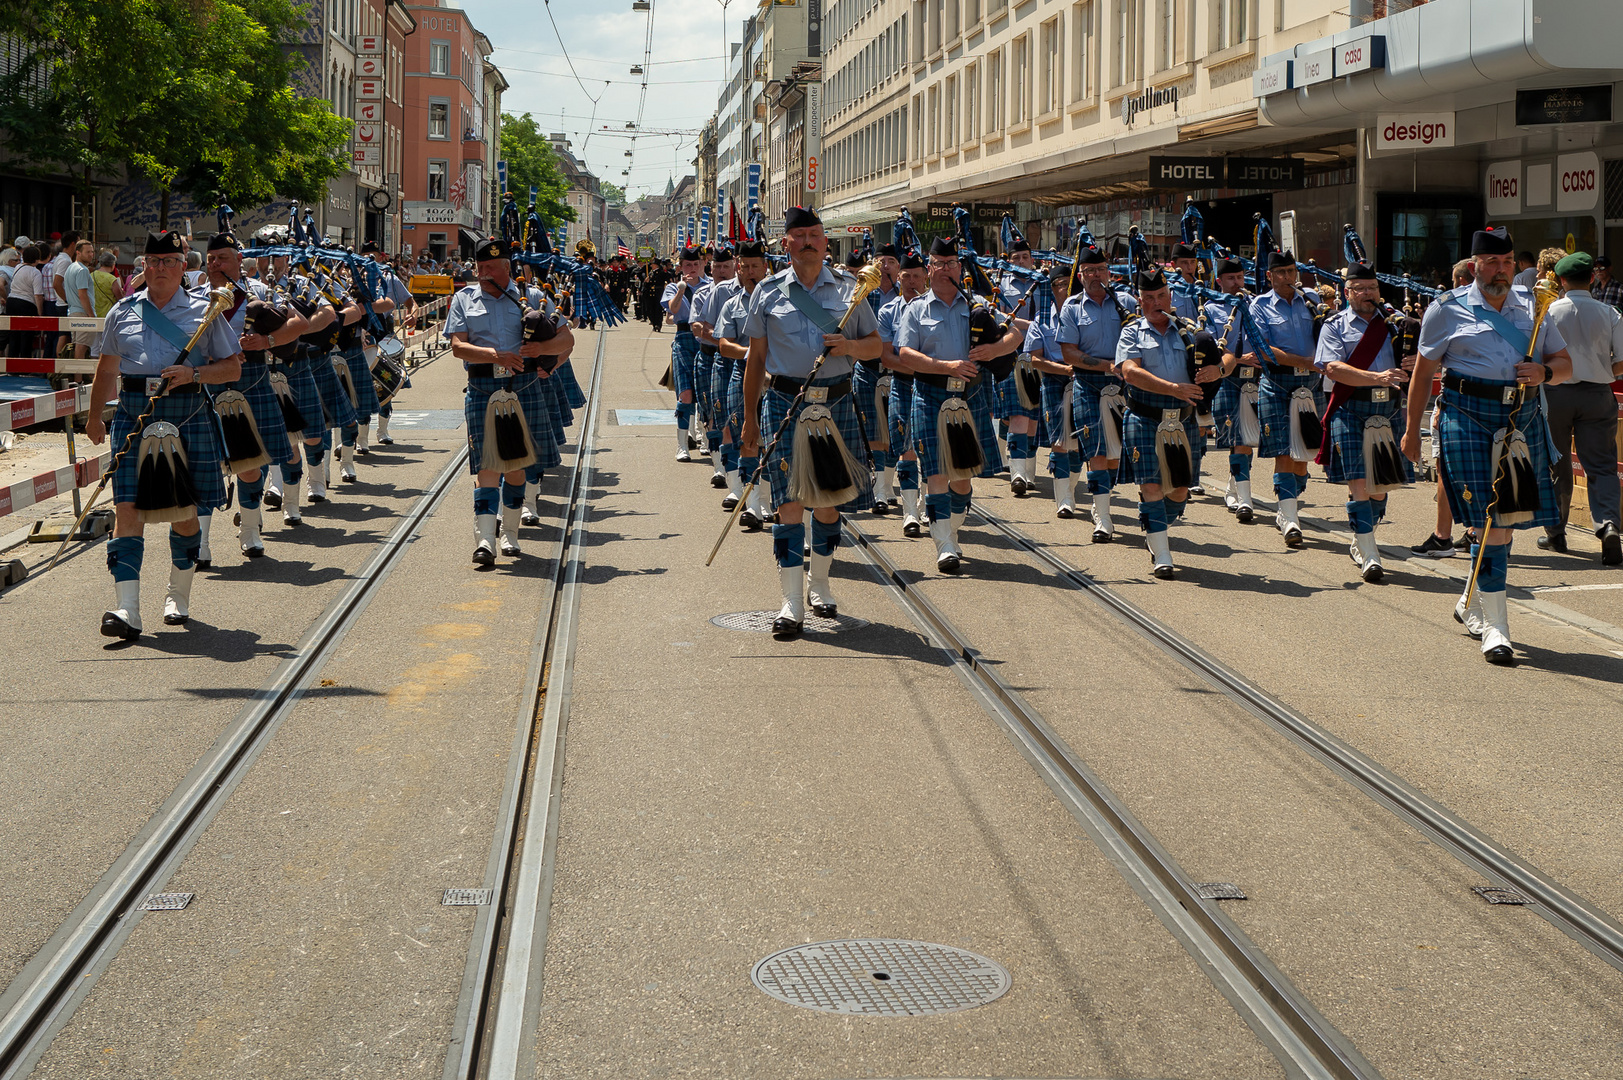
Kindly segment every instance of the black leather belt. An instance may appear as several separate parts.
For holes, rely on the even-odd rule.
[[[916,377],[914,373],[897,371],[888,369],[886,373],[892,377],[894,383],[900,383],[906,385],[912,384]]]
[[[791,397],[800,393],[807,381],[784,376],[772,375],[769,379],[769,385],[772,390]],[[810,391],[827,390],[826,401],[838,400],[851,392],[852,386],[851,381],[848,377],[836,383],[811,387]]]
[[[1130,411],[1144,419],[1157,423],[1167,418],[1167,414],[1176,411],[1180,422],[1186,421],[1195,414],[1194,406],[1181,407],[1177,409],[1165,408],[1154,406],[1128,393],[1125,397],[1126,405]]]
[[[878,375],[883,374],[881,361],[877,359],[871,360],[859,360],[855,361],[863,370],[871,374]]]
[[[1518,385],[1498,385],[1479,382],[1452,375],[1444,375],[1441,381],[1444,388],[1454,390],[1465,395],[1483,399],[1496,401],[1502,404],[1514,404],[1528,394],[1534,387]]]
[[[691,323],[688,321],[677,321],[675,325],[678,333],[691,333]]]
[[[141,377],[119,376],[120,392],[141,393],[151,396],[163,391],[168,381],[159,375],[151,378]],[[175,386],[168,389],[168,394],[197,393],[202,387],[194,382]]]
[[[1374,403],[1391,403],[1400,400],[1402,391],[1398,388],[1387,386],[1359,386],[1350,388],[1349,396],[1351,400]]]
[[[501,375],[496,374],[497,365],[491,364],[468,364],[466,370],[469,378],[502,378],[510,376],[514,373],[504,367],[500,368]]]
[[[949,380],[964,384],[957,392],[964,393],[971,391],[979,385],[984,377],[984,372],[967,381],[954,376],[928,373],[916,373],[914,377],[917,382],[934,387],[938,389],[949,390],[954,389],[949,384]]]
[[[712,358],[719,354],[718,347],[701,343],[700,348],[700,354]]]

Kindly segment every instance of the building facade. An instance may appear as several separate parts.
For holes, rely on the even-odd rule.
[[[403,130],[401,252],[414,254],[425,251],[442,260],[449,252],[470,255],[481,236],[494,231],[493,152],[499,141],[500,89],[504,84],[488,59],[493,50],[488,38],[475,28],[461,9],[441,5],[407,6],[416,28],[405,38],[403,72],[404,118]]]
[[[563,200],[576,212],[574,222],[558,223],[565,233],[563,247],[567,254],[574,255],[578,242],[589,239],[600,256],[603,257],[605,227],[604,220],[605,203],[599,179],[572,152],[570,140],[562,133],[551,133],[549,140],[557,161],[558,169],[568,186]]]

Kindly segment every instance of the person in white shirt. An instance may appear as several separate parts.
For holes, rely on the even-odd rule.
[[[1590,294],[1593,258],[1581,252],[1566,256],[1554,266],[1566,294],[1550,306],[1546,319],[1559,331],[1573,360],[1570,380],[1545,388],[1547,417],[1554,443],[1563,456],[1554,463],[1560,524],[1546,528],[1546,536],[1539,539],[1539,547],[1560,552],[1567,550],[1565,533],[1573,492],[1572,458],[1575,453],[1586,474],[1591,521],[1602,544],[1602,562],[1607,565],[1623,565],[1623,536],[1619,533],[1620,493],[1617,453],[1617,406],[1610,384],[1623,373],[1623,314]]]
[[[49,259],[48,267],[42,266],[45,290],[44,314],[60,318],[67,315],[67,305],[65,279],[67,269],[74,260],[73,252],[80,239],[80,233],[76,230],[70,230],[61,237],[62,248]],[[52,357],[59,355],[61,341],[67,335],[61,331],[46,331],[45,336],[45,356]]]
[[[6,304],[7,316],[38,316],[44,313],[43,280],[38,265],[43,253],[36,245],[29,244],[22,249],[22,262],[13,275],[10,292]],[[38,356],[39,336],[37,331],[10,330],[7,356],[22,358]]]

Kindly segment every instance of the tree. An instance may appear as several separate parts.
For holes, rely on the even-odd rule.
[[[304,59],[285,46],[303,25],[305,11],[291,0],[47,0],[15,0],[0,12],[0,26],[32,50],[0,89],[0,122],[11,159],[27,162],[33,172],[68,170],[88,194],[98,176],[141,175],[161,193],[160,226],[166,228],[169,194],[182,189],[205,203],[222,193],[229,201],[262,202],[279,195],[306,200],[322,198],[327,183],[347,167],[339,154],[348,138],[349,121],[333,116],[323,101],[297,97],[291,80]]]
[[[576,221],[576,212],[565,200],[570,185],[562,174],[550,142],[540,131],[531,114],[527,112],[518,117],[503,112],[500,133],[500,157],[507,162],[509,190],[514,193],[521,207],[527,206],[529,188],[538,187],[537,209],[550,226],[560,221]]]
[[[613,204],[623,204],[627,201],[624,188],[606,181],[600,181],[600,193],[607,202]]]

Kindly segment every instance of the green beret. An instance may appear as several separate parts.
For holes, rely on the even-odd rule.
[[[1554,270],[1558,277],[1564,278],[1589,276],[1592,272],[1595,260],[1588,254],[1583,252],[1576,252],[1565,257],[1555,264]]]

